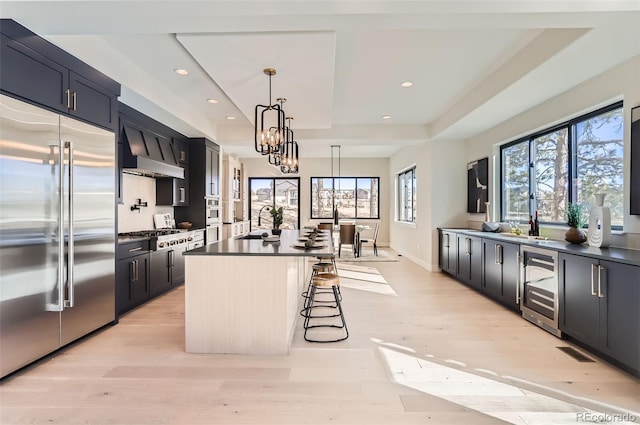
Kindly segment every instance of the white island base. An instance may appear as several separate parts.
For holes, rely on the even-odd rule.
[[[191,353],[284,354],[288,354],[301,307],[301,293],[306,282],[308,257],[300,256],[186,255],[185,297],[185,338],[186,352]]]

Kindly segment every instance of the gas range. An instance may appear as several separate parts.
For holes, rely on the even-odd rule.
[[[120,233],[119,236],[135,236],[146,237],[150,239],[150,248],[155,251],[163,249],[166,249],[180,245],[188,245],[201,239],[203,239],[203,231],[191,231],[184,229],[155,229],[153,230],[147,230],[124,233]]]

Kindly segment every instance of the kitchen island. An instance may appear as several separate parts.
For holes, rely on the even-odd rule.
[[[185,288],[185,349],[190,353],[284,354],[288,354],[301,305],[301,294],[308,278],[308,257],[331,257],[335,253],[329,232],[319,234],[325,237],[322,248],[308,249],[293,247],[305,232],[297,230],[283,230],[279,242],[265,242],[259,237],[261,230],[239,238],[225,240],[185,252],[186,271]]]

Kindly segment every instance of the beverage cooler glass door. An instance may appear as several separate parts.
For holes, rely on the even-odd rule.
[[[536,323],[554,334],[558,334],[558,261],[557,252],[553,251],[522,246],[523,266],[521,309],[525,318],[533,319]]]

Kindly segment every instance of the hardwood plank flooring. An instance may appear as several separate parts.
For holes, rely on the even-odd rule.
[[[302,320],[298,320],[291,354],[274,356],[185,354],[184,350],[184,287],[180,287],[122,317],[118,325],[104,329],[3,380],[0,386],[0,424],[11,424],[311,424],[558,424],[579,422],[578,415],[588,413],[627,414],[626,421],[616,420],[609,423],[640,423],[640,382],[579,347],[573,347],[596,361],[582,364],[555,347],[572,345],[553,336],[497,304],[443,274],[429,272],[400,256],[397,262],[371,262],[348,265],[350,279],[359,267],[376,268],[381,275],[354,287],[342,287],[343,303],[350,336],[346,341],[329,344],[312,344],[303,340]]]

